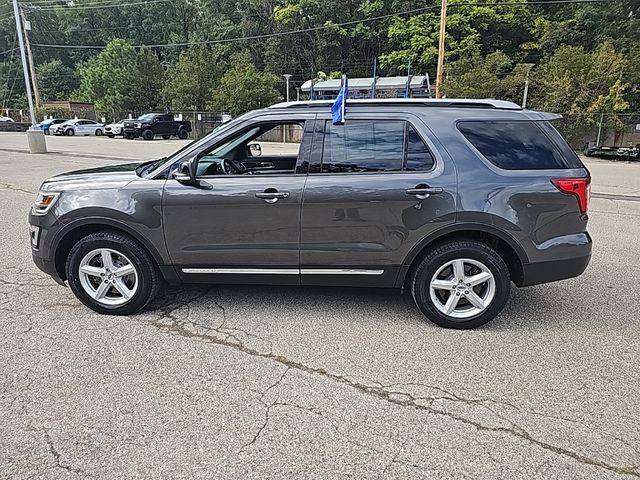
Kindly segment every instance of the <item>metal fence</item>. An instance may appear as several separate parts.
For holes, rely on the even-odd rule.
[[[640,145],[640,112],[636,113],[611,114],[591,113],[580,113],[564,114],[562,119],[553,122],[554,124],[575,150],[582,151],[587,143],[600,146],[624,147]]]

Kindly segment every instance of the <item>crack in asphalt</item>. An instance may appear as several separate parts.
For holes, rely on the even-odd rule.
[[[68,472],[86,476],[86,472],[79,468],[72,467],[72,466],[63,464],[61,458],[61,454],[55,445],[51,437],[50,433],[48,429],[44,427],[39,428],[32,425],[27,426],[27,431],[42,433],[45,441],[47,445],[49,454],[53,457],[55,467],[68,471]]]
[[[8,183],[0,182],[0,189],[9,190],[10,190],[31,195],[36,195],[37,193],[35,192],[20,188]]]
[[[295,370],[323,377],[345,385],[365,394],[398,406],[423,411],[429,414],[444,417],[475,428],[479,431],[505,434],[524,441],[555,454],[565,456],[585,465],[597,467],[616,473],[640,478],[640,472],[636,466],[629,467],[613,465],[564,448],[553,445],[537,439],[525,430],[510,421],[511,427],[493,426],[488,426],[457,414],[436,408],[432,406],[433,400],[442,400],[459,401],[463,403],[478,404],[475,400],[466,401],[457,396],[435,397],[415,397],[404,392],[390,392],[383,387],[367,385],[317,367],[312,367],[272,352],[262,352],[237,341],[230,341],[231,336],[211,328],[208,332],[214,332],[227,336],[223,338],[207,333],[196,332],[185,327],[187,323],[198,326],[192,322],[182,322],[173,317],[173,321],[167,324],[162,322],[181,306],[177,306],[155,319],[147,323],[166,333],[230,348],[251,356],[269,360]],[[428,400],[428,404],[417,403],[422,400]],[[443,391],[438,387],[427,387]],[[207,292],[199,296],[205,296]]]
[[[262,424],[258,429],[251,440],[247,443],[241,446],[240,452],[254,444],[258,439],[264,429],[265,429],[269,422],[270,416],[270,411],[277,403],[278,397],[270,404],[265,403],[264,399],[267,394],[273,389],[280,385],[280,384],[291,368],[287,367],[277,380],[264,391],[261,396],[258,400],[265,408],[265,415],[264,420]]]

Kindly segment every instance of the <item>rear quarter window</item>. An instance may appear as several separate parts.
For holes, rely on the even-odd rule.
[[[577,162],[581,166],[579,159],[575,155],[575,162],[568,161],[545,131],[535,121],[466,121],[458,122],[457,127],[460,132],[488,161],[500,168],[508,170],[532,170],[578,168],[571,164]],[[565,140],[556,133],[562,142]]]

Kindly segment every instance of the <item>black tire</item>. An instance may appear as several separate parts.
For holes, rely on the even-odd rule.
[[[101,136],[103,135],[103,131],[101,129],[97,129],[95,132],[95,136]]]
[[[145,249],[135,240],[121,233],[112,231],[101,231],[89,235],[80,240],[70,251],[66,264],[66,273],[69,286],[78,299],[89,308],[101,314],[118,315],[129,315],[138,312],[147,306],[160,292],[163,284],[163,280],[155,261]],[[92,251],[100,248],[108,248],[119,252],[127,257],[138,273],[138,283],[137,290],[128,302],[119,306],[106,306],[93,299],[85,290],[80,280],[79,269],[82,259]]]
[[[107,134],[108,138],[113,139],[111,138],[115,138],[115,135],[113,134]]]
[[[178,138],[182,140],[184,140],[188,138],[188,132],[184,129],[180,129],[178,132]]]
[[[479,241],[461,239],[442,244],[418,258],[415,262],[409,277],[409,287],[416,305],[425,316],[434,323],[442,327],[456,329],[472,329],[487,323],[497,316],[503,309],[509,296],[511,281],[509,271],[503,259],[489,246]],[[458,319],[441,312],[434,303],[430,293],[431,280],[441,268],[449,262],[457,259],[470,259],[485,265],[493,276],[495,283],[495,294],[488,307],[477,315],[462,319]]]
[[[142,131],[142,136],[144,140],[153,140],[155,135],[154,136],[154,132],[149,129]]]
[[[134,135],[130,133],[124,133],[123,135],[126,139],[130,140],[134,139]]]
[[[165,140],[168,140],[172,137],[169,135],[164,135],[161,137]]]
[[[65,135],[69,136],[73,136],[75,135],[75,131],[74,130],[70,128],[65,131]]]

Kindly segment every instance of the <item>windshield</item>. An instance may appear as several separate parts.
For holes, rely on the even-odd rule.
[[[148,121],[152,120],[155,116],[157,114],[149,113],[151,114],[146,114],[139,117],[138,116],[138,120],[147,121]]]

